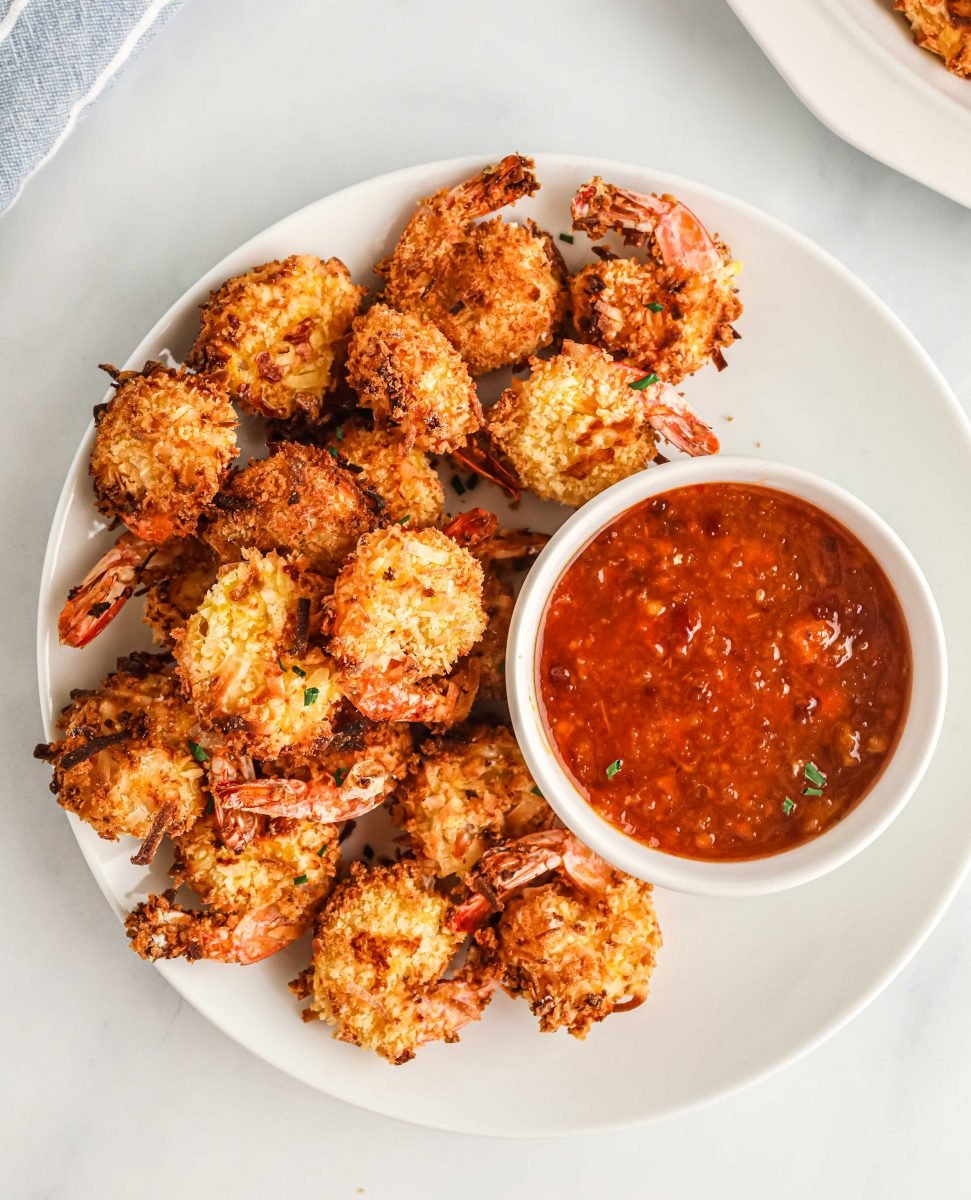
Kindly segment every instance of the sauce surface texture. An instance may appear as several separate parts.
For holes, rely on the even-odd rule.
[[[625,833],[674,855],[713,860],[744,859],[776,853],[819,835],[843,817],[870,788],[892,750],[907,709],[912,663],[904,618],[890,583],[869,551],[846,528],[811,504],[775,490],[740,484],[708,484],[669,491],[627,511],[590,542],[556,584],[544,617],[538,669],[545,720],[562,761],[596,811]]]

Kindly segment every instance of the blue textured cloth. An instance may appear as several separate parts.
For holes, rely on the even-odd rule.
[[[0,0],[0,213],[16,199],[26,179],[56,151],[85,107],[106,88],[114,76],[183,0]]]

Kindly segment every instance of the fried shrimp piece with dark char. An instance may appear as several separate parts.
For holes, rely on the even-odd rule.
[[[414,445],[431,453],[442,454],[462,446],[482,425],[482,414],[475,387],[466,365],[443,333],[432,323],[410,313],[400,313],[383,304],[376,304],[354,322],[348,353],[347,379],[363,407],[372,410],[377,425],[396,427],[402,435],[404,453]]]
[[[302,412],[318,420],[326,397],[337,385],[352,322],[360,307],[367,289],[354,285],[347,267],[335,257],[325,261],[311,255],[297,255],[271,262],[224,282],[201,308],[201,329],[187,361],[189,366],[221,380],[245,410],[273,418],[288,418]]]
[[[403,435],[394,430],[371,427],[362,418],[355,418],[337,425],[327,447],[353,470],[359,471],[361,480],[383,500],[381,514],[388,522],[405,525],[413,530],[437,524],[441,518],[444,506],[444,491],[438,474],[423,451],[416,446],[407,449]]]
[[[395,789],[416,756],[410,725],[402,723],[374,723],[358,717],[348,705],[343,721],[325,750],[316,754],[288,754],[261,764],[262,778],[215,787],[215,795],[226,810],[251,812],[271,816],[299,817],[330,823],[357,818],[382,803]]]
[[[247,467],[235,474],[216,497],[202,535],[223,562],[238,562],[244,549],[273,550],[303,554],[314,568],[325,574],[335,573],[354,547],[359,537],[376,526],[379,503],[359,487],[354,473],[340,466],[334,457],[321,448],[292,442],[275,443],[268,458],[251,460]]]
[[[202,813],[206,804],[204,771],[193,755],[189,741],[195,718],[181,694],[170,660],[162,655],[136,654],[119,661],[117,669],[93,690],[76,692],[60,718],[63,740],[37,747],[35,755],[50,762],[55,773],[51,786],[60,805],[90,825],[102,838],[114,841],[125,835],[144,840],[138,861],[149,862],[163,834],[182,834]]]
[[[210,959],[243,965],[255,963],[287,946],[311,926],[315,913],[332,888],[339,860],[337,827],[299,820],[261,820],[260,828],[238,853],[223,844],[215,817],[204,817],[176,842],[176,857],[172,871],[176,888],[186,884],[207,907],[199,910],[186,909],[175,901],[175,889],[150,897],[136,908],[126,920],[126,930],[133,950],[145,959]]]
[[[506,696],[505,661],[508,636],[515,600],[512,588],[491,569],[486,569],[483,593],[483,603],[487,616],[487,625],[484,634],[472,651],[473,656],[478,660],[480,672],[478,698],[487,701],[504,701]]]
[[[212,550],[195,537],[167,543],[151,558],[140,574],[139,581],[145,589],[144,619],[151,629],[156,644],[170,649],[174,646],[173,631],[183,628],[189,618],[199,607],[217,576],[217,559]]]
[[[529,221],[520,225],[496,219],[477,223],[478,219],[538,190],[531,159],[512,154],[467,182],[440,191],[420,203],[392,253],[375,268],[386,279],[385,301],[394,308],[434,323],[455,347],[473,375],[520,362],[552,342],[566,311],[565,266],[552,238]]]
[[[175,653],[180,677],[201,724],[220,733],[229,751],[272,759],[286,750],[312,751],[330,738],[332,717],[340,700],[337,667],[319,645],[325,621],[326,583],[301,560],[246,549],[242,562],[221,569],[218,579],[183,629],[175,632]]]
[[[473,725],[456,728],[444,737],[432,738],[421,744],[417,760],[396,791],[390,805],[391,818],[407,832],[418,855],[432,864],[438,877],[468,872],[488,847],[550,826],[555,818],[530,776],[513,734],[503,726]]]
[[[692,212],[673,196],[644,195],[613,186],[596,177],[579,188],[572,204],[573,228],[597,239],[611,230],[621,233],[628,245],[646,246],[650,256],[646,261],[611,256],[581,269],[569,282],[574,322],[581,334],[618,358],[674,386],[713,359],[720,368],[726,364],[722,352],[738,336],[731,324],[743,312],[734,283],[740,267],[725,244],[712,236]]]
[[[904,14],[912,27],[914,39],[917,45],[938,55],[943,59],[948,71],[971,79],[971,0],[895,0],[894,9]]]
[[[440,530],[392,526],[364,536],[336,579],[334,594],[334,625],[330,651],[348,672],[387,672],[396,667],[406,667],[409,678],[420,679],[444,674],[464,655],[469,652],[485,630],[486,616],[482,605],[483,571],[473,554]]]
[[[583,1040],[593,1025],[612,1014],[637,1008],[646,998],[662,938],[652,900],[652,885],[616,872],[602,892],[585,892],[560,879],[531,888],[509,902],[493,933],[501,984],[510,996],[526,998],[544,1033],[563,1028]]]
[[[421,865],[403,861],[392,866],[367,869],[360,863],[352,863],[350,878],[338,886],[316,921],[312,967],[291,987],[310,1002],[304,1019],[318,1018],[333,1026],[334,1038],[374,1051],[395,1065],[410,1061],[421,1046],[432,1041],[456,1042],[462,1026],[479,1018],[494,992],[494,981],[478,962],[465,965],[449,979],[443,978],[464,939],[446,926],[447,901],[428,886]]]
[[[141,372],[119,372],[107,366],[117,388],[109,403],[96,409],[96,426],[90,466],[97,507],[108,518],[122,520],[135,535],[152,545],[192,534],[206,505],[211,501],[236,453],[236,415],[221,384],[149,361]]]

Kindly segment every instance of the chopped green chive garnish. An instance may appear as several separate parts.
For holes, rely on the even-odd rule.
[[[349,773],[349,770],[345,768],[337,768],[334,772],[334,782],[339,787],[341,786]]]
[[[622,759],[618,758],[608,765],[606,769],[606,774],[607,778],[612,778],[619,773],[622,767]]]
[[[542,793],[538,786],[534,785],[530,790],[532,794],[536,795],[542,799],[544,798]]]
[[[785,815],[788,816],[796,808],[796,804],[788,797],[786,797],[783,802],[782,808]]]
[[[645,306],[654,313],[658,313],[664,310],[665,305],[655,302],[650,302]]]
[[[328,453],[335,459],[339,457],[338,451],[333,447],[328,446],[327,449]]]
[[[286,674],[287,668],[282,661],[282,659],[278,657],[278,664],[281,671]]]
[[[211,795],[207,800],[204,812],[204,815],[209,816],[213,814],[215,810],[214,798]]]
[[[826,776],[812,762],[808,762],[805,766],[804,771],[806,779],[812,784],[818,787],[824,787],[826,783]]]
[[[458,474],[452,476],[450,482],[452,487],[458,495],[465,494],[466,488]]]
[[[410,518],[410,514],[406,514],[397,522],[400,526],[404,526],[408,522]]]
[[[822,796],[824,791],[820,788],[807,786],[803,788],[802,795],[807,796]]]
[[[342,425],[338,425],[335,432],[336,434],[336,438],[338,441],[342,441],[344,437],[344,434]]]
[[[365,844],[362,849],[362,856],[369,861],[374,858],[374,851],[370,844]]]
[[[648,375],[632,382],[628,385],[635,390],[642,390],[659,382],[659,377],[654,372]]]
[[[465,486],[467,491],[472,491],[480,484],[480,476],[473,474],[468,477]]]
[[[203,763],[207,761],[209,757],[204,748],[195,742],[189,739],[188,744],[191,753],[196,762]]]
[[[319,688],[315,687],[309,687],[304,690],[304,706],[309,706],[316,702],[319,696]]]
[[[290,668],[294,674],[302,678],[306,677],[306,672],[302,668],[295,664]]]
[[[558,235],[560,240],[569,244],[573,244],[575,240],[574,235],[562,232]]]
[[[327,849],[328,843],[324,843],[321,847],[317,854],[318,857],[322,857]]]
[[[308,878],[307,874],[302,874],[294,878],[293,882],[296,885],[301,885],[307,883]]]

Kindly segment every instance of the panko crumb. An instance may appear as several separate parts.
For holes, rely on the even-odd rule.
[[[357,417],[336,425],[328,447],[353,469],[358,467],[362,479],[383,501],[381,515],[387,521],[417,529],[436,524],[441,518],[444,506],[444,490],[437,472],[423,451],[417,447],[407,448],[403,436],[394,430],[371,427],[364,419]]]
[[[352,322],[360,308],[367,289],[354,285],[347,267],[335,257],[325,261],[311,255],[295,255],[281,261],[275,260],[225,282],[201,308],[201,329],[187,360],[190,367],[222,380],[242,407],[256,415],[285,419],[303,412],[318,420],[326,397],[338,384]]]
[[[655,436],[648,419],[646,406],[639,392],[629,386],[630,374],[615,366],[609,354],[596,347],[565,341],[561,352],[547,361],[531,360],[531,374],[524,380],[514,379],[488,414],[488,432],[514,467],[524,486],[539,497],[578,507],[614,483],[646,467],[656,454]]]

